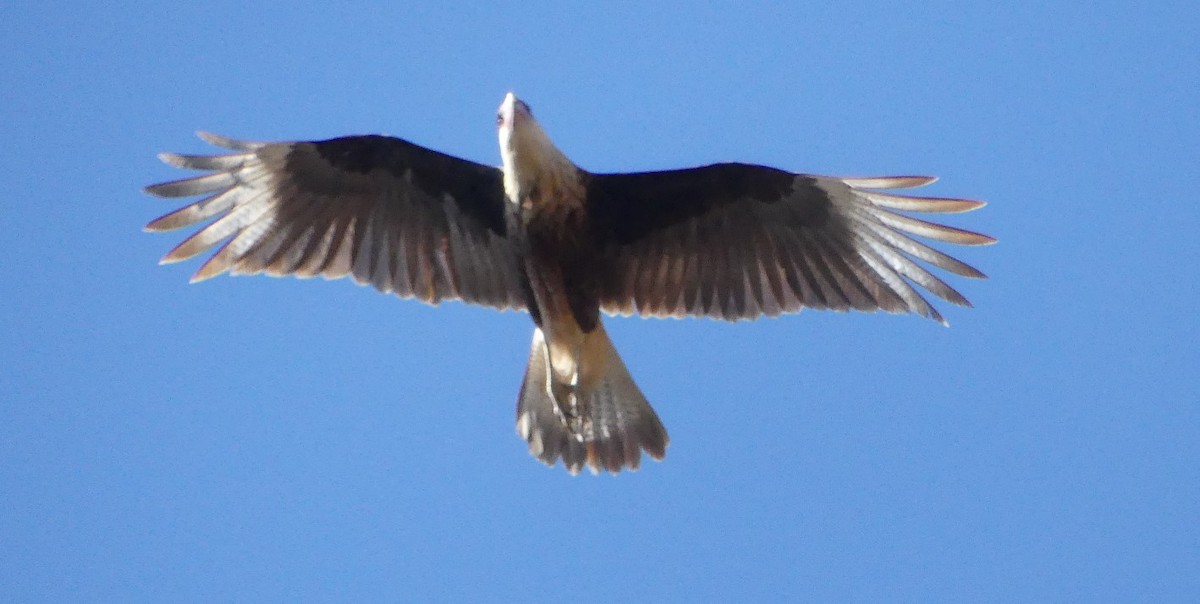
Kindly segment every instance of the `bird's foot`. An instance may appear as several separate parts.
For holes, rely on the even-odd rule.
[[[555,403],[555,411],[559,418],[575,438],[582,441],[590,428],[590,420],[583,412],[577,389],[577,384],[573,383],[569,384],[553,383],[551,389],[551,393]]]

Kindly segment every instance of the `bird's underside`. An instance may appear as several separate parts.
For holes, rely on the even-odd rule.
[[[994,243],[988,236],[915,218],[901,213],[959,213],[982,207],[977,201],[896,195],[879,190],[917,187],[934,182],[930,177],[843,178],[798,174],[762,166],[728,163],[678,170],[622,174],[594,174],[575,167],[550,141],[525,104],[509,94],[499,109],[498,126],[503,168],[496,168],[453,157],[389,136],[353,136],[314,142],[257,143],[201,134],[204,140],[232,151],[218,156],[160,154],[166,163],[208,174],[147,187],[157,197],[206,197],[149,223],[146,230],[161,231],[208,222],[163,258],[163,262],[183,261],[221,244],[192,279],[203,280],[222,273],[351,279],[384,292],[433,304],[451,299],[498,308],[528,310],[536,323],[529,362],[518,400],[517,429],[537,458],[552,466],[561,458],[568,471],[637,468],[642,451],[659,460],[665,455],[668,435],[605,333],[599,313],[661,317],[710,317],[733,321],[796,312],[804,308],[914,313],[946,323],[920,290],[957,305],[970,303],[926,266],[968,277],[983,278],[978,270],[913,237],[965,245]]]

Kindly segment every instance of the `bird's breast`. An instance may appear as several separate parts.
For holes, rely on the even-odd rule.
[[[525,267],[540,315],[545,322],[568,321],[586,333],[595,328],[599,317],[598,289],[594,283],[597,273],[593,265],[596,260],[596,254],[586,227],[585,207],[581,197],[545,189],[534,188],[529,199],[523,199],[520,210],[524,244]]]

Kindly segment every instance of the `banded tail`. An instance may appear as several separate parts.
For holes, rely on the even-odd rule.
[[[560,457],[569,473],[577,474],[586,463],[594,474],[603,469],[615,474],[626,466],[632,470],[639,468],[642,450],[657,461],[663,459],[669,440],[665,428],[630,375],[603,328],[601,324],[585,336],[581,358],[595,365],[580,371],[598,376],[577,386],[579,417],[575,427],[570,427],[551,392],[564,389],[552,384],[546,343],[541,329],[535,328],[528,365],[518,400],[516,425],[518,434],[527,441],[531,454],[547,465],[553,466]]]

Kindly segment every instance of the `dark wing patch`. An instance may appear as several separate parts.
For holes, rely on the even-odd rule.
[[[915,313],[946,322],[913,285],[955,304],[970,305],[965,298],[915,260],[967,277],[983,278],[979,271],[910,237],[914,235],[965,245],[994,243],[990,237],[897,214],[891,210],[923,212],[964,212],[983,206],[977,201],[897,196],[867,189],[916,187],[934,181],[927,177],[840,178],[795,174],[767,167],[743,164],[719,164],[697,168],[660,172],[590,175],[587,198],[591,233],[603,253],[602,306],[608,313],[666,317],[706,316],[728,320],[750,319],[811,308]]]
[[[504,309],[525,307],[516,251],[506,235],[502,178],[500,170],[440,153],[399,139],[381,136],[354,136],[314,142],[254,143],[201,134],[206,141],[238,152],[219,156],[159,155],[165,162],[183,168],[214,171],[206,176],[149,186],[146,192],[163,197],[208,196],[148,224],[147,231],[171,230],[216,218],[163,257],[163,263],[187,260],[224,241],[224,245],[198,270],[193,280],[203,280],[223,273],[335,278],[347,276],[388,293],[433,303],[451,298]]]

